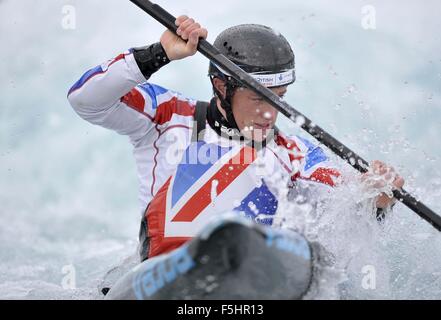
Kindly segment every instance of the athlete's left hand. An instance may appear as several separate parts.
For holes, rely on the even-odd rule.
[[[371,164],[368,172],[362,175],[362,180],[366,185],[368,187],[373,188],[379,190],[384,190],[385,187],[389,186],[393,190],[402,188],[405,182],[403,178],[397,173],[394,168],[378,160],[374,160]],[[376,204],[377,208],[385,209],[389,207],[395,203],[396,199],[392,197],[389,197],[386,193],[382,192],[376,197]]]

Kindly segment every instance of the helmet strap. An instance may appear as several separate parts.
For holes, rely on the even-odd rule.
[[[226,94],[224,99],[222,94],[214,85],[214,80],[213,82],[214,77],[209,77],[212,83],[213,89],[217,97],[219,98],[221,106],[224,110],[226,114],[226,119],[231,129],[235,129],[240,136],[240,131],[237,124],[233,114],[232,105],[232,98],[238,86],[234,83],[230,76],[229,79],[223,79],[226,84]]]

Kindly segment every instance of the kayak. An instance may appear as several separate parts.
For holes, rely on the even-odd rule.
[[[106,294],[105,299],[167,300],[172,299],[276,299],[300,299],[304,297],[311,285],[313,276],[313,254],[310,243],[300,234],[290,231],[277,230],[273,228],[256,224],[250,220],[236,215],[224,215],[212,222],[196,237],[172,252],[148,259],[137,265],[118,280]]]

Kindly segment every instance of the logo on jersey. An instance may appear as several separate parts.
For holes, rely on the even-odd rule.
[[[218,161],[201,162],[185,161],[179,164],[175,173],[169,181],[166,203],[166,211],[165,236],[178,237],[185,237],[194,236],[214,215],[234,210],[260,223],[271,224],[277,208],[277,199],[261,178],[257,178],[253,170],[257,154],[255,149],[248,146],[240,146],[224,148],[218,145],[201,142],[193,143],[187,150],[182,159],[189,159],[191,150],[196,146],[199,150],[204,149],[204,156],[212,160],[214,156],[218,157]]]

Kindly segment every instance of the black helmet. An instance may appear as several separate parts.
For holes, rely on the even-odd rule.
[[[283,36],[272,29],[263,25],[251,24],[241,24],[227,29],[217,36],[214,45],[220,52],[262,84],[267,87],[275,87],[289,85],[295,81],[295,57],[292,49],[289,43]],[[237,125],[234,119],[231,108],[231,99],[236,88],[243,86],[239,80],[232,77],[226,72],[212,63],[209,64],[209,75],[212,81],[216,77],[226,81],[226,85],[227,93],[224,99],[213,85],[213,90],[221,101],[221,105],[225,110],[227,114],[227,119],[232,128],[237,129]]]

